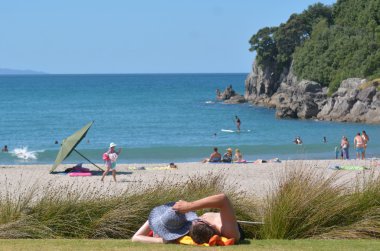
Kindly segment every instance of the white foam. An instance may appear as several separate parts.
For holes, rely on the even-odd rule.
[[[11,152],[12,155],[15,156],[20,159],[27,160],[36,160],[38,155],[37,151],[28,151],[28,147],[23,147],[21,148],[16,148],[12,151]]]
[[[208,104],[212,104],[216,102],[211,101],[207,101],[204,103]]]

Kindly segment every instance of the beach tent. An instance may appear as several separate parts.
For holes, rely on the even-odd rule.
[[[81,141],[86,135],[93,123],[93,121],[92,121],[76,132],[70,136],[63,140],[60,150],[57,155],[55,162],[52,167],[50,171],[51,174],[58,166],[63,161],[74,151],[77,153],[92,164],[99,169],[103,171],[103,169],[98,166],[83,155],[74,148],[81,142]]]

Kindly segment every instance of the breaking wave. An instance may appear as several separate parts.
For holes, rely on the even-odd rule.
[[[42,152],[40,151],[28,151],[28,147],[22,147],[20,148],[16,148],[10,153],[14,156],[20,159],[27,160],[36,160],[38,156],[38,152]]]

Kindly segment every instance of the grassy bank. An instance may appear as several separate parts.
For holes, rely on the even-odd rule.
[[[59,251],[74,250],[92,250],[94,251],[115,250],[113,251],[122,250],[138,251],[143,250],[150,251],[170,250],[174,251],[179,250],[234,250],[238,251],[251,250],[279,250],[283,251],[290,250],[329,250],[333,251],[342,250],[380,250],[380,241],[356,240],[271,240],[253,240],[237,246],[229,247],[215,248],[211,247],[207,248],[201,248],[192,246],[176,245],[166,245],[133,243],[128,240],[69,240],[65,239],[57,240],[43,240],[0,240],[0,250],[26,250],[30,251],[49,250]]]
[[[349,183],[338,182],[337,175],[327,176],[316,169],[288,167],[286,171],[278,177],[277,182],[265,198],[260,200],[248,193],[244,193],[237,180],[233,186],[226,183],[226,175],[218,173],[211,173],[202,176],[198,175],[188,177],[187,182],[183,183],[167,180],[162,181],[150,186],[136,183],[133,190],[128,189],[115,196],[100,194],[91,187],[58,186],[53,184],[40,188],[34,185],[17,195],[8,190],[6,186],[0,193],[0,239],[59,239],[63,238],[98,239],[110,238],[117,239],[129,239],[146,219],[151,209],[155,206],[180,199],[193,200],[221,192],[226,193],[232,201],[239,220],[254,221],[263,221],[264,225],[242,225],[248,238],[263,239],[376,239],[380,237],[380,178],[368,171]]]

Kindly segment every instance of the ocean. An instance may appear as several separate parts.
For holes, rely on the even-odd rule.
[[[380,125],[330,122],[307,120],[275,119],[275,110],[246,104],[229,105],[216,101],[215,92],[217,88],[222,90],[230,84],[240,94],[244,94],[244,82],[247,74],[121,74],[119,75],[28,75],[0,76],[1,107],[0,112],[0,147],[7,145],[10,151],[6,153],[0,153],[0,164],[52,164],[60,147],[55,141],[60,142],[89,122],[95,121],[87,135],[76,149],[94,162],[102,164],[102,153],[106,151],[111,141],[122,147],[122,153],[118,159],[119,163],[161,163],[198,161],[210,155],[214,146],[218,147],[223,154],[228,147],[239,148],[247,160],[279,158],[284,159],[335,159],[334,147],[339,144],[342,136],[347,136],[352,144],[355,134],[365,129],[370,138],[367,151],[367,157],[380,157]],[[73,163],[86,162],[75,151],[64,162]],[[221,131],[223,130],[236,130],[234,120],[235,114],[242,120],[241,133]],[[303,141],[303,145],[295,145],[292,140],[299,135]],[[350,155],[354,158],[354,151],[351,147]],[[323,143],[323,137],[327,137],[327,143]]]

